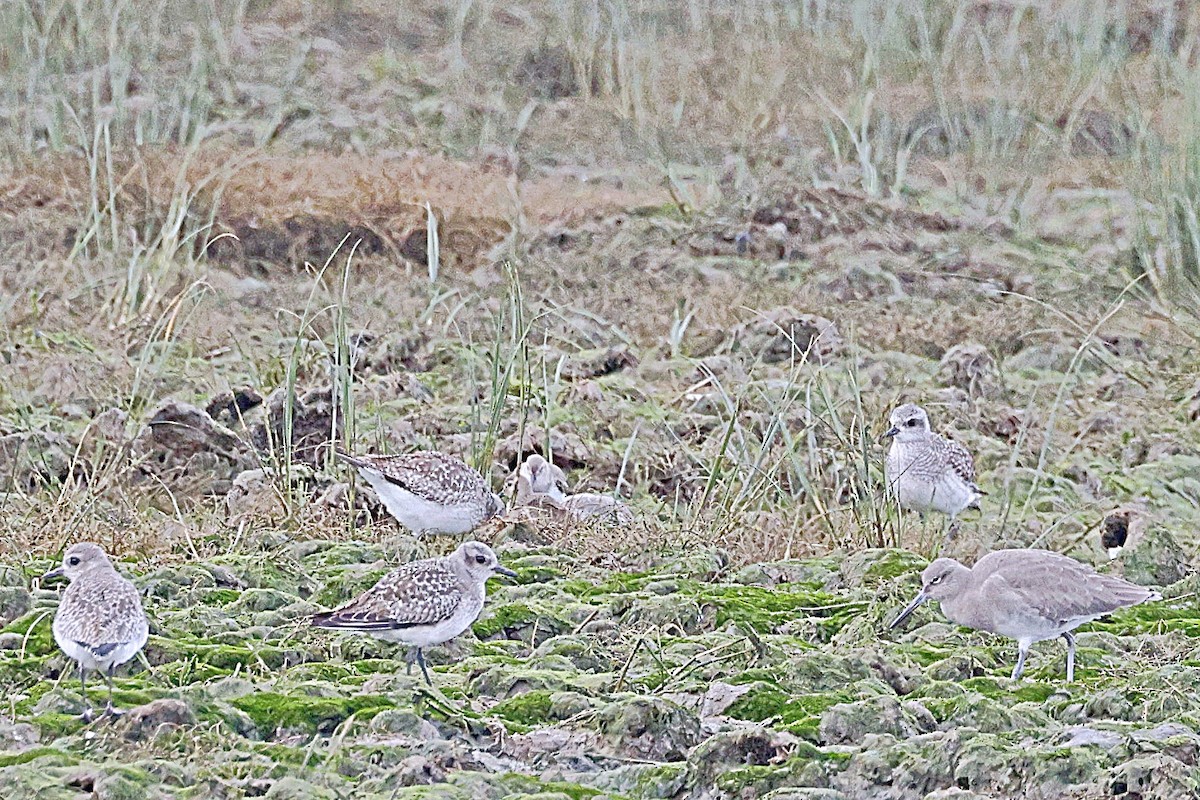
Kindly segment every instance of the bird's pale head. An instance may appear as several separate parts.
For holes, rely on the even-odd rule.
[[[909,403],[899,406],[891,412],[889,419],[890,427],[885,436],[894,437],[897,441],[904,442],[917,441],[929,434],[930,430],[928,416],[924,409],[917,405]]]
[[[563,497],[566,487],[565,477],[561,471],[541,455],[534,453],[529,456],[520,467],[519,476],[529,494],[534,495],[547,495],[560,502]]]
[[[970,578],[970,570],[954,559],[946,558],[939,558],[932,562],[922,573],[922,592],[927,598],[938,600],[954,596],[964,589]]]
[[[44,577],[49,578],[62,576],[72,581],[96,569],[112,569],[111,561],[101,547],[93,543],[83,542],[71,546],[64,555],[62,566],[47,573]]]
[[[494,551],[487,545],[477,541],[464,542],[451,557],[459,560],[458,567],[475,581],[483,582],[495,574],[505,575],[511,577],[516,577],[516,573],[500,564]]]
[[[932,562],[922,573],[922,589],[912,601],[902,610],[889,627],[896,628],[920,606],[928,600],[943,600],[954,596],[966,588],[970,580],[970,570],[955,560],[947,558],[939,558]]]

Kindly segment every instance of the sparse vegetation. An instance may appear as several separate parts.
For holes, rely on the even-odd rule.
[[[1200,547],[1200,354],[1200,176],[1197,8],[1171,0],[1002,3],[956,0],[548,2],[103,2],[54,4],[20,0],[0,5],[0,684],[0,796],[251,796],[476,797],[481,796],[760,797],[795,784],[864,793],[883,774],[916,797],[951,786],[1011,796],[1021,773],[1048,797],[1070,782],[1085,793],[1186,796],[1200,787],[1192,753],[1200,722],[1192,688],[1200,621],[1190,569]],[[1028,684],[1008,683],[1002,641],[931,625],[914,634],[881,634],[943,530],[882,503],[880,434],[889,408],[912,399],[929,408],[936,429],[968,444],[988,495],[949,547],[964,558],[1000,546],[1042,546],[1102,564],[1097,525],[1114,505],[1132,506],[1147,534],[1110,568],[1167,585],[1167,601],[1097,621],[1080,641],[1080,682],[1057,693],[1059,652],[1035,654]],[[566,468],[576,490],[616,492],[639,513],[630,528],[495,525],[480,532],[519,573],[516,586],[497,587],[474,631],[432,658],[438,691],[421,690],[385,643],[309,632],[304,616],[362,590],[392,565],[443,545],[412,542],[328,454],[331,445],[383,451],[442,448],[474,463],[495,486],[533,449]],[[48,630],[55,592],[32,584],[68,542],[99,541],[141,587],[155,625],[143,662],[116,682],[125,705],[181,699],[197,720],[139,740],[125,721],[93,730],[72,717],[81,702]],[[928,742],[953,736],[956,755],[942,757]],[[729,718],[763,724],[757,740]]]

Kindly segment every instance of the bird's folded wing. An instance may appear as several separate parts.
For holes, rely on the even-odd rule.
[[[136,641],[146,632],[147,624],[140,602],[140,597],[134,585],[122,580],[91,587],[89,593],[73,595],[69,601],[64,597],[64,603],[70,602],[69,613],[64,614],[59,621],[60,628],[65,637],[92,651],[110,645],[116,646]],[[105,654],[97,651],[98,656]]]
[[[1118,578],[1098,574],[1085,565],[1064,556],[1060,559],[1031,559],[1028,569],[1005,571],[1004,580],[1029,606],[1035,608],[1046,618],[1063,622],[1095,617],[1125,606],[1141,602],[1149,596],[1149,591]]]
[[[442,501],[448,492],[476,493],[482,485],[482,478],[459,460],[441,453],[429,451],[392,456],[363,456],[346,459],[357,467],[375,472],[386,481],[406,490],[417,496],[434,501]]]
[[[632,521],[633,517],[632,511],[623,503],[612,496],[590,493],[582,493],[567,496],[565,500],[565,507],[578,519],[600,519],[605,522],[614,523],[626,523]]]
[[[951,440],[946,440],[946,455],[947,463],[953,471],[968,483],[974,483],[976,476],[975,468],[971,454],[958,442]]]
[[[313,616],[313,624],[318,626],[365,631],[389,630],[420,625],[433,625],[452,617],[463,597],[457,579],[449,570],[422,564],[420,569],[407,570],[401,569],[386,576],[371,589],[338,609]]]

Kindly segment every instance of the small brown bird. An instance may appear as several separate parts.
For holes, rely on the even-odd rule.
[[[486,581],[495,574],[516,577],[515,572],[500,565],[491,547],[476,541],[463,544],[448,556],[411,562],[386,575],[374,586],[336,610],[313,615],[310,623],[316,627],[370,634],[382,640],[410,645],[427,683],[432,685],[422,652],[424,647],[444,643],[462,634],[478,617],[484,605]],[[407,659],[410,673],[412,657]]]
[[[533,506],[543,510],[557,511],[572,522],[598,521],[607,524],[626,524],[633,521],[634,515],[629,507],[611,495],[587,492],[567,494],[568,484],[565,475],[561,469],[536,453],[527,457],[518,470],[516,506]]]
[[[960,444],[932,432],[926,410],[914,404],[903,404],[890,414],[890,428],[885,435],[893,440],[885,465],[887,488],[902,508],[924,513],[933,510],[948,515],[952,524],[959,513],[968,508],[979,508],[979,500],[985,494],[975,482],[975,467],[970,453]]]
[[[130,660],[142,649],[148,638],[148,624],[137,589],[116,571],[103,549],[93,543],[79,543],[70,547],[65,554],[62,566],[45,574],[42,580],[64,576],[71,582],[63,594],[52,625],[54,638],[62,650],[79,664],[81,689],[85,705],[84,719],[90,721],[94,715],[86,696],[87,670],[101,670],[105,676],[110,691],[104,715],[117,715],[113,702],[113,675],[116,667]]]
[[[464,534],[472,531],[485,521],[504,513],[504,505],[500,497],[491,491],[481,475],[457,457],[436,451],[421,451],[408,454],[388,456],[373,455],[355,456],[337,451],[338,458],[357,468],[358,472],[371,486],[390,514],[402,525],[415,534]]]

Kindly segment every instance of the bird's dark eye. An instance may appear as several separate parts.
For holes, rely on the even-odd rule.
[[[80,559],[77,557],[72,557],[68,559],[68,564],[72,566],[76,566],[80,563]]]
[[[476,562],[480,564],[484,564],[487,562],[487,558],[483,555],[477,555],[475,558]]]
[[[942,577],[940,576],[934,576],[930,581],[931,585],[939,583],[942,579]]]
[[[906,422],[906,426],[911,427],[916,426],[918,423],[916,419],[911,419]]]

